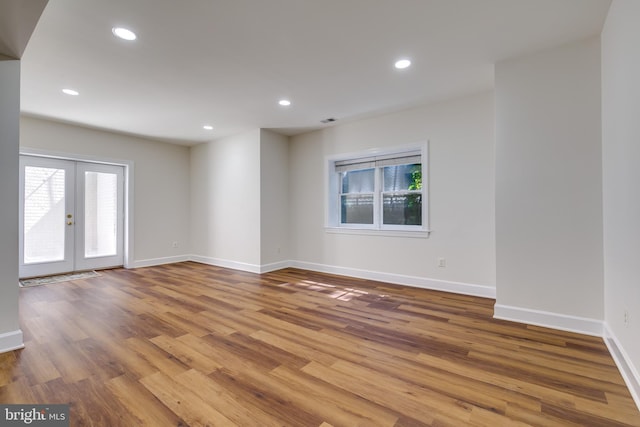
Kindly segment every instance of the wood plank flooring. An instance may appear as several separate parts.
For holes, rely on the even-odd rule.
[[[188,262],[140,269],[103,271],[98,278],[20,289],[21,321],[27,348],[0,356],[0,403],[70,403],[72,426],[454,426],[640,426],[640,414],[601,339],[492,319],[494,300],[389,285],[382,283],[290,269],[259,275]]]

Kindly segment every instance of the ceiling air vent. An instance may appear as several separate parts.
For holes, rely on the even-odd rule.
[[[320,121],[324,124],[334,122],[338,119],[332,118],[328,118]]]

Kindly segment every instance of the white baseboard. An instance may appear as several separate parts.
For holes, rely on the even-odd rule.
[[[190,261],[227,268],[255,273],[259,274],[279,270],[290,266],[290,261],[284,261],[260,265],[252,264],[229,260],[195,255],[183,255],[179,256],[158,258],[134,261],[133,265],[126,268],[139,268]]]
[[[412,276],[342,267],[298,261],[291,261],[289,266],[308,270],[341,275],[402,285],[427,289],[488,298],[495,298],[496,294],[495,288],[490,286],[448,281]]]
[[[193,258],[189,255],[179,255],[181,256],[166,257],[150,259],[141,260],[137,260],[133,262],[132,268],[150,267],[159,265],[175,263],[189,261]]]
[[[633,362],[609,327],[607,323],[604,324],[604,341],[622,376],[639,410],[640,410],[640,375],[638,369],[634,366]]]
[[[291,261],[280,261],[282,262],[277,262],[268,264],[264,264],[260,266],[260,273],[266,273],[286,268],[291,267]]]
[[[3,353],[19,349],[24,348],[23,335],[22,331],[19,329],[17,330],[1,334],[0,335],[0,353]]]
[[[197,255],[163,258],[134,262],[134,268],[143,267],[177,262],[190,261],[260,274],[291,267],[332,274],[336,274],[371,280],[421,288],[489,298],[495,298],[496,294],[494,287],[488,286],[411,276],[342,267],[299,261],[284,261],[260,265],[222,259]]]
[[[262,266],[258,265],[235,261],[216,258],[202,256],[196,255],[191,255],[189,260],[209,265],[216,266],[238,270],[259,274],[262,272]]]
[[[494,305],[494,318],[545,327],[560,330],[594,336],[603,337],[603,322],[599,320],[555,313],[497,304]]]

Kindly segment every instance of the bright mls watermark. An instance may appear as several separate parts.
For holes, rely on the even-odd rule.
[[[6,405],[0,404],[0,427],[19,426],[56,427],[69,427],[69,404],[36,405],[31,405],[27,404],[21,405]]]

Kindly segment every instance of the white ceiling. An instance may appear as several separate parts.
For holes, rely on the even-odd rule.
[[[270,128],[289,135],[321,127],[320,120],[331,117],[347,121],[492,88],[494,62],[600,33],[611,0],[131,0],[50,0],[22,57],[22,109],[23,113],[184,144],[193,144],[257,128]],[[115,38],[110,30],[115,26],[125,26],[136,32],[139,40],[130,43]],[[408,70],[396,71],[392,64],[400,57],[411,57],[413,64]],[[67,86],[81,93],[73,98],[60,92]],[[281,98],[291,99],[292,105],[283,109],[277,102]],[[203,124],[213,124],[214,131],[202,130]]]

